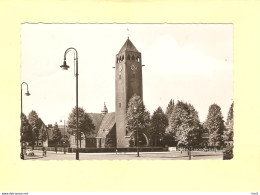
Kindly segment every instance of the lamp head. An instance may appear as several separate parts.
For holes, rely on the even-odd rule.
[[[63,65],[59,66],[64,70],[68,70],[69,66],[66,64],[66,60],[64,60]]]
[[[25,94],[26,96],[30,96],[30,94],[28,90]]]

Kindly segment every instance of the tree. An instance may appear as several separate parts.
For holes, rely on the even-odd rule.
[[[225,143],[233,142],[233,103],[232,103],[229,110],[226,123],[226,127],[225,129],[223,138]]]
[[[79,107],[78,110],[78,126],[79,136],[82,134],[84,134],[85,138],[85,148],[87,145],[86,141],[88,136],[94,133],[95,127],[92,120],[89,116],[85,111],[84,109]],[[77,108],[75,107],[70,114],[68,120],[68,126],[71,132],[76,135],[76,131],[77,117]],[[81,146],[81,138],[79,138],[80,142],[80,148]]]
[[[26,116],[27,115],[22,114],[21,117],[21,131],[22,135],[21,138],[21,142],[28,142],[30,145],[33,141],[33,134],[31,125],[30,125],[28,120]]]
[[[151,118],[151,126],[149,132],[151,139],[152,142],[154,146],[157,146],[158,139],[159,140],[161,141],[164,137],[166,128],[168,125],[168,119],[166,115],[163,111],[161,107],[158,107],[154,112]]]
[[[208,114],[206,120],[204,124],[204,128],[208,130],[209,136],[208,142],[210,146],[215,146],[213,147],[219,146],[223,146],[223,133],[225,128],[224,126],[224,122],[223,117],[221,112],[221,108],[216,104],[212,104],[209,108]]]
[[[174,100],[171,99],[166,109],[166,113],[165,113],[168,119],[169,119],[173,111],[174,107]]]
[[[178,101],[174,108],[169,120],[169,125],[166,130],[167,136],[174,138],[178,146],[189,147],[194,146],[198,146],[199,144],[199,137],[201,129],[200,121],[199,120],[198,113],[195,109],[191,104],[183,103],[182,101]]]
[[[61,132],[58,127],[58,126],[57,122],[56,122],[53,129],[53,138],[52,139],[56,146],[57,146],[59,142],[60,142],[62,137]]]
[[[38,113],[37,115],[36,111],[33,110],[29,113],[28,118],[29,124],[31,125],[33,134],[33,142],[37,141],[36,142],[38,146],[39,132],[40,131],[42,124],[42,122],[38,116]],[[33,147],[34,149],[34,145],[33,143]]]
[[[126,121],[126,131],[131,134],[131,139],[135,139],[134,144],[135,146],[136,144],[137,131],[138,129],[138,134],[139,138],[142,134],[146,134],[150,125],[150,114],[146,109],[141,98],[135,94],[134,94],[130,100],[129,100],[127,112]]]
[[[228,159],[228,160],[233,158],[233,126],[233,104],[235,103],[232,103],[229,110],[226,123],[226,127],[224,133],[223,139],[226,144],[225,143],[225,147],[223,151],[223,158],[224,160]],[[232,142],[231,143],[231,144],[228,143]]]

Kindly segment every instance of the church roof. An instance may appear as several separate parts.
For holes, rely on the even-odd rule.
[[[119,53],[122,53],[126,51],[139,52],[130,40],[129,38],[128,38],[120,50]]]
[[[115,121],[115,112],[111,112],[113,113],[107,113],[104,117],[101,124],[99,129],[112,129],[113,125],[114,127]]]
[[[99,130],[97,134],[97,137],[106,137],[106,136],[111,130],[115,124],[115,112],[111,112],[113,113],[108,113],[105,115],[104,116],[104,117],[100,126]]]
[[[88,113],[88,114],[92,120],[93,123],[95,127],[95,129],[91,135],[88,137],[96,137],[97,134],[99,130],[101,124],[104,117],[104,115],[97,113]]]

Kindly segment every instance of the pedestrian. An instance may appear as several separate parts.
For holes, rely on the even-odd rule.
[[[46,151],[45,147],[42,148],[43,152],[43,156],[46,157]]]

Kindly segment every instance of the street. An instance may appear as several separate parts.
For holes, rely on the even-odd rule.
[[[137,157],[137,152],[117,153],[80,153],[79,155],[79,159],[82,160],[189,160],[189,158],[187,152],[174,151],[172,152],[140,152],[140,157]],[[25,155],[25,160],[75,160],[75,153],[68,153],[64,154],[63,152],[59,152],[47,151],[47,156],[43,158],[43,153],[39,150],[35,150],[35,156],[31,157]],[[191,154],[191,160],[221,160],[223,159],[223,155],[222,151],[216,151],[218,152],[210,151],[206,152],[202,151],[193,151]]]

